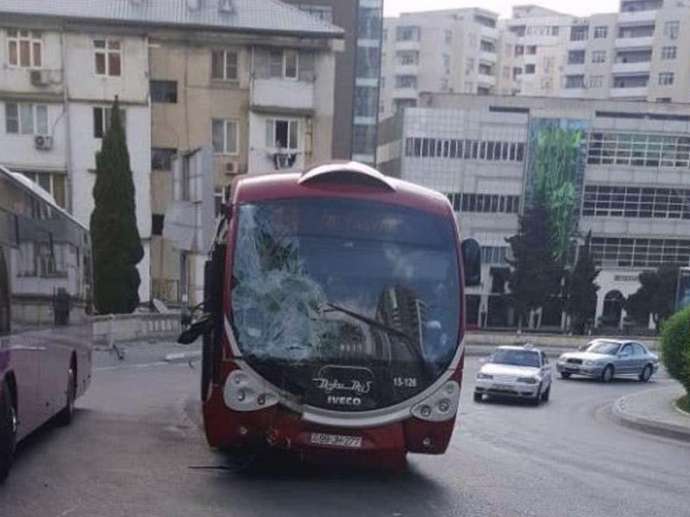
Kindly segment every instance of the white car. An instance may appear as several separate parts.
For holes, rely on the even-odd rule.
[[[499,346],[482,366],[477,374],[474,395],[474,402],[481,402],[485,396],[496,396],[526,399],[537,405],[542,401],[548,401],[552,382],[552,372],[547,358],[543,351],[537,349],[528,344],[523,346]]]

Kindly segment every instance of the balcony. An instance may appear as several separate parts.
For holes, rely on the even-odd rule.
[[[494,27],[489,27],[482,25],[480,31],[480,36],[484,38],[496,40],[498,39],[499,35],[498,29]]]
[[[626,62],[628,63],[618,62],[614,63],[612,67],[612,72],[615,74],[647,73],[651,72],[650,71],[651,65],[651,61],[642,61],[638,62]]]
[[[564,74],[569,75],[576,75],[585,73],[585,63],[569,63],[564,65]]]
[[[395,42],[395,47],[396,51],[420,51],[420,42],[417,40],[400,40]]]
[[[640,23],[646,23],[655,22],[657,13],[657,10],[653,9],[649,9],[651,10],[619,12],[618,17],[618,24],[632,25]]]
[[[393,89],[393,95],[392,95],[394,99],[410,99],[414,100],[418,99],[418,93],[416,88],[408,87],[398,87]]]
[[[567,49],[570,50],[585,50],[587,47],[587,43],[588,43],[587,39],[582,39],[584,40],[569,40],[567,43]]]
[[[561,96],[565,98],[587,98],[587,90],[583,87],[578,88],[563,88],[560,93]]]
[[[251,90],[250,103],[252,108],[266,108],[271,109],[278,108],[301,111],[312,111],[314,108],[314,84],[309,82],[278,79],[255,79]]]
[[[618,49],[641,48],[645,48],[652,47],[654,38],[654,35],[648,36],[616,38],[615,43],[615,48]]]
[[[496,52],[482,51],[481,50],[479,58],[480,60],[481,61],[493,64],[496,63],[498,58]]]
[[[648,94],[648,86],[638,86],[636,87],[612,87],[610,90],[610,96],[613,98],[646,98]]]
[[[477,76],[478,84],[482,86],[489,86],[491,87],[496,85],[496,78],[494,75],[490,75],[480,72],[479,72]]]
[[[406,75],[417,76],[419,72],[419,64],[401,64],[397,63],[395,67],[395,75]]]

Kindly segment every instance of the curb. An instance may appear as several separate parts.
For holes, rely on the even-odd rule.
[[[690,426],[683,426],[667,422],[663,422],[635,414],[626,410],[626,403],[629,398],[648,392],[646,391],[622,397],[616,400],[612,408],[612,412],[615,419],[624,426],[651,434],[684,441],[690,442]],[[667,388],[655,388],[660,390]],[[675,409],[675,401],[672,404]]]
[[[201,359],[202,351],[193,351],[191,352],[185,352],[173,353],[167,354],[164,358],[165,361],[169,363],[182,363],[189,362]]]

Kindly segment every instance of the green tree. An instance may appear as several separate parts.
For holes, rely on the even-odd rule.
[[[116,98],[111,111],[110,128],[104,136],[101,149],[96,158],[96,181],[93,191],[94,209],[91,215],[90,228],[93,248],[95,301],[96,310],[100,313],[131,313],[139,303],[138,289],[140,284],[140,278],[136,266],[143,257],[143,250],[137,226],[135,208],[135,191],[124,129],[122,125],[118,99]]]
[[[681,383],[685,388],[689,396],[690,394],[690,307],[688,307],[674,314],[663,323],[662,328],[661,339],[662,359],[670,375]]]
[[[587,322],[593,319],[596,311],[597,295],[599,288],[595,281],[600,272],[596,267],[591,251],[591,230],[585,238],[585,242],[581,249],[573,271],[567,276],[565,310],[571,319],[571,329],[576,334],[584,334]]]
[[[561,295],[561,282],[563,275],[563,268],[552,251],[549,235],[548,219],[546,210],[541,207],[527,208],[520,218],[518,234],[506,239],[511,248],[513,258],[508,261],[512,268],[509,280],[510,296],[518,317],[518,325],[520,328],[529,311],[543,307],[548,301]]]
[[[625,300],[624,307],[627,313],[640,324],[646,325],[651,315],[658,329],[661,322],[668,318],[674,311],[678,274],[678,265],[664,264],[655,271],[645,271],[639,275],[640,288]]]

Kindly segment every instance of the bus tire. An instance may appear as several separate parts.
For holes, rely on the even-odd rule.
[[[74,406],[76,398],[76,374],[73,362],[68,371],[66,391],[66,400],[64,408],[59,412],[56,418],[56,423],[60,426],[67,426],[71,424],[74,414]]]
[[[0,484],[6,479],[13,461],[16,446],[17,424],[16,410],[11,397],[8,384],[5,381],[0,388]]]

